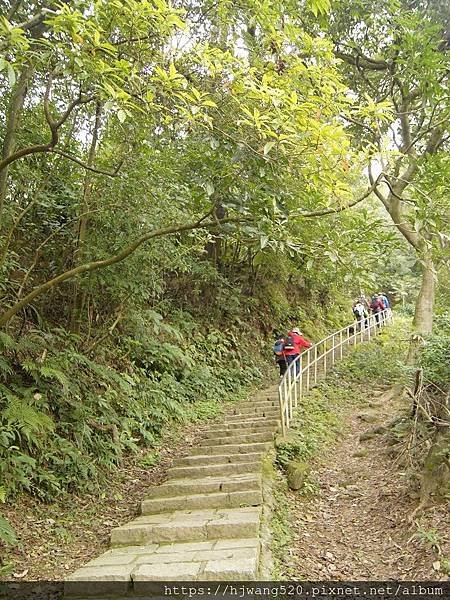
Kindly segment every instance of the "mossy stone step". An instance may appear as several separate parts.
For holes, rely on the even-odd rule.
[[[228,493],[224,492],[220,492],[205,494],[200,494],[184,495],[172,497],[150,498],[143,500],[141,504],[141,514],[146,515],[185,509],[188,505],[191,509],[222,508],[237,508],[243,506],[256,506],[262,504],[262,494],[260,489],[256,488],[251,490],[237,491]]]
[[[234,415],[255,415],[262,416],[275,414],[279,414],[279,407],[273,406],[266,407],[235,407],[229,416]]]
[[[201,441],[201,445],[205,446],[208,445],[231,444],[249,443],[264,442],[268,442],[274,440],[274,433],[268,432],[264,432],[260,433],[255,433],[232,435],[228,435],[220,436],[213,438],[207,438]]]
[[[230,493],[236,491],[247,491],[261,488],[261,475],[258,473],[244,473],[242,474],[228,474],[224,477],[218,476],[196,477],[185,479],[177,479],[169,480],[157,487],[150,487],[147,491],[147,498],[173,497],[180,495],[206,494],[210,493],[221,492]]]
[[[254,433],[273,432],[278,428],[279,424],[278,420],[269,420],[261,422],[247,424],[247,426],[237,423],[233,423],[228,426],[226,425],[219,426],[215,429],[209,430],[205,435],[204,439],[214,438],[219,434],[222,438],[224,435],[241,433],[248,434]]]
[[[174,466],[196,466],[231,463],[248,462],[256,462],[262,460],[263,453],[259,452],[254,452],[250,453],[244,453],[230,454],[228,453],[212,455],[208,454],[189,456],[183,458],[175,459],[173,463]]]
[[[246,462],[224,463],[203,465],[172,467],[168,473],[168,478],[171,479],[211,475],[224,475],[232,473],[240,474],[241,473],[257,472],[261,470],[261,460],[254,460]]]
[[[223,423],[215,425],[211,425],[208,429],[209,433],[231,429],[244,429],[252,431],[256,429],[266,428],[271,429],[269,428],[275,429],[279,426],[280,422],[278,419],[271,419],[264,417],[256,419],[252,419],[248,421],[234,420],[226,421]]]
[[[245,507],[247,508],[224,509],[189,510],[142,516],[120,527],[113,529],[111,533],[111,545],[138,545],[154,543],[181,541],[193,541],[213,539],[246,538],[258,536],[260,517],[260,507]]]
[[[254,443],[234,444],[223,444],[215,446],[202,446],[191,448],[190,453],[191,456],[208,454],[208,455],[221,454],[230,454],[260,452],[267,452],[271,446],[270,442],[258,442]]]

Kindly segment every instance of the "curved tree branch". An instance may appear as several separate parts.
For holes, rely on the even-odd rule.
[[[0,162],[0,173],[5,169],[13,162],[31,154],[51,152],[59,141],[59,129],[67,120],[75,108],[82,104],[86,104],[92,101],[94,97],[83,98],[80,96],[71,102],[63,114],[56,120],[52,117],[49,106],[52,77],[50,76],[45,91],[43,103],[45,117],[50,129],[51,139],[46,143],[25,147],[7,155]]]
[[[368,197],[371,193],[375,191],[379,183],[381,178],[385,176],[383,172],[378,175],[377,180],[372,181],[371,185],[362,196],[351,202],[341,207],[330,209],[325,209],[316,211],[291,214],[290,217],[298,218],[309,218],[322,216],[339,213],[351,208],[361,202]]]
[[[74,162],[79,165],[83,168],[94,173],[104,175],[111,177],[117,177],[118,174],[123,164],[124,160],[122,159],[118,164],[113,171],[108,171],[91,166],[74,156],[64,151],[58,149],[52,148],[49,152],[56,154]]]
[[[153,230],[141,236],[118,253],[106,259],[92,261],[68,270],[42,284],[33,290],[10,308],[0,315],[0,327],[4,327],[13,317],[36,298],[56,286],[76,276],[102,268],[104,268],[120,262],[135,252],[144,243],[153,238],[201,228],[208,229],[213,229],[220,225],[231,223],[238,223],[247,222],[253,220],[251,217],[240,217],[236,218],[228,218],[220,220],[216,222],[202,223],[197,222],[185,224],[178,224],[163,228]]]

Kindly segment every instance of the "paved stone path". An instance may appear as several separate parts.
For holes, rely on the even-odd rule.
[[[262,462],[279,427],[279,406],[276,386],[274,386],[233,407],[232,413],[222,418],[222,422],[212,424],[198,447],[192,448],[189,456],[176,459],[164,483],[148,490],[147,497],[141,502],[141,516],[111,531],[111,549],[74,572],[67,580],[66,588],[70,593],[70,582],[89,582],[114,581],[114,591],[138,590],[140,583],[167,580],[254,580],[258,578],[260,557],[260,531],[262,507]]]

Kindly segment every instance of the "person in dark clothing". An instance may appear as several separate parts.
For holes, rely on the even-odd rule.
[[[280,372],[280,377],[283,377],[287,369],[287,363],[284,349],[285,339],[283,335],[278,332],[276,332],[274,336],[275,338],[275,343],[273,349],[276,364],[278,365]]]

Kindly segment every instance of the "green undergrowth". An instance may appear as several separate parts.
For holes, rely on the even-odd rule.
[[[287,489],[286,477],[289,472],[289,466],[296,465],[304,472],[302,487],[294,493],[305,496],[320,493],[319,483],[314,479],[314,470],[329,457],[333,446],[345,430],[348,414],[353,410],[363,410],[368,404],[372,391],[404,381],[410,376],[403,363],[407,348],[408,336],[408,321],[399,318],[394,326],[384,329],[373,341],[357,346],[335,366],[325,379],[319,382],[300,400],[293,425],[286,436],[277,440],[277,452],[275,461],[281,476],[275,490],[279,510],[272,524],[275,557],[280,556],[289,542],[290,529],[289,524],[290,513],[289,506],[295,496],[286,493]]]
[[[225,332],[213,326],[200,327],[187,312],[167,316],[152,310],[129,321],[112,343],[100,345],[91,351],[74,335],[64,330],[31,330],[19,336],[0,333],[1,358],[0,363],[0,501],[10,502],[24,491],[48,503],[68,493],[96,493],[107,480],[111,472],[118,468],[126,455],[139,454],[148,449],[141,465],[149,467],[157,462],[157,447],[163,433],[173,429],[174,435],[184,424],[216,417],[224,411],[224,403],[242,398],[262,382],[269,367],[258,354],[259,347],[249,348],[239,327],[229,327]],[[2,517],[0,521],[0,539],[7,544],[15,543],[14,533]]]

